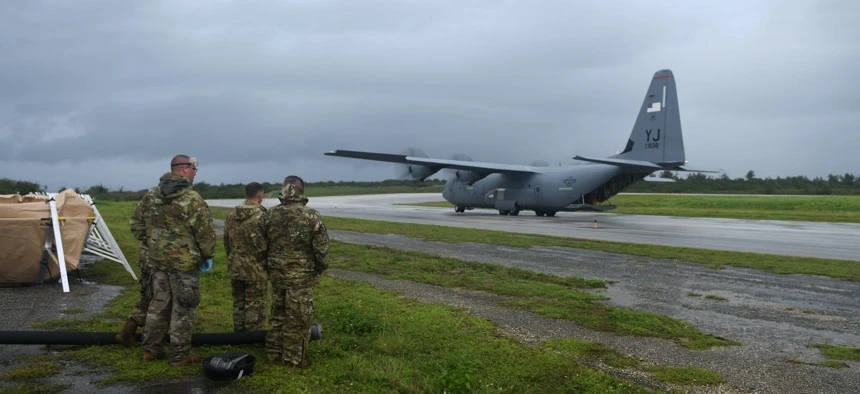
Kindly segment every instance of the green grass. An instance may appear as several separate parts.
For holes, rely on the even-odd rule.
[[[849,368],[850,366],[846,363],[841,361],[829,360],[827,361],[821,362],[819,365],[830,368],[838,369],[845,368]]]
[[[211,346],[195,349],[197,353],[208,354],[227,351],[249,352],[257,357],[254,375],[230,385],[237,392],[479,392],[642,392],[636,385],[575,363],[571,357],[559,353],[549,346],[527,347],[497,335],[495,326],[486,320],[473,317],[461,309],[427,304],[405,299],[395,293],[382,291],[363,283],[325,277],[315,291],[316,320],[325,328],[323,340],[311,342],[309,357],[315,362],[311,370],[297,370],[267,362],[263,346]],[[91,346],[65,352],[63,358],[72,357],[97,369],[110,369],[114,374],[100,384],[143,383],[200,374],[199,367],[171,368],[167,362],[142,363],[140,349],[129,349],[116,346]],[[229,297],[229,286],[204,285],[203,301],[198,316],[208,313],[227,315],[230,310],[217,307],[216,297]],[[120,317],[113,306],[100,316],[68,328],[100,330],[107,320],[116,328]],[[198,331],[229,331],[223,326],[230,322],[228,317],[197,320]],[[133,300],[130,290],[120,297]]]
[[[823,356],[833,359],[840,360],[860,361],[860,347],[854,347],[836,346],[824,344],[814,344],[812,347],[818,348]]]
[[[704,349],[714,346],[738,345],[738,343],[700,333],[688,324],[668,317],[627,308],[605,306],[598,301],[605,300],[603,296],[578,290],[605,287],[602,281],[556,276],[487,264],[475,263],[414,252],[405,252],[387,248],[347,244],[334,241],[332,245],[332,267],[378,274],[390,279],[403,279],[440,286],[478,290],[516,298],[502,302],[505,306],[521,308],[552,318],[572,320],[589,329],[633,335],[656,337],[672,340],[683,346],[695,349]]]
[[[7,371],[0,373],[0,381],[21,380],[33,380],[56,374],[63,370],[63,366],[55,361],[49,361],[37,361],[25,364]]]
[[[694,217],[706,217],[769,220],[783,220],[860,223],[860,196],[728,196],[710,195],[706,196],[670,195],[638,195],[620,194],[610,199],[605,203],[617,205],[616,213]]]
[[[610,212],[625,214],[746,219],[860,223],[860,196],[748,196],[716,195],[620,194],[603,203],[618,206]],[[444,201],[410,204],[413,205],[439,207],[453,207],[450,203]]]
[[[616,368],[630,368],[637,367],[641,364],[638,360],[621,354],[611,348],[599,343],[590,342],[572,338],[560,339],[548,340],[544,342],[545,346],[549,349],[586,362],[600,362]]]
[[[316,319],[325,329],[323,340],[312,342],[309,354],[315,365],[309,370],[293,370],[267,361],[263,346],[206,346],[194,349],[202,355],[234,350],[256,354],[255,375],[231,384],[229,392],[330,392],[334,391],[385,392],[644,392],[644,388],[602,372],[580,365],[581,355],[559,350],[557,345],[525,346],[498,334],[496,326],[487,320],[471,316],[462,309],[422,303],[361,283],[325,276],[315,291]],[[570,302],[593,301],[599,306],[601,296],[579,291],[603,287],[602,281],[558,277],[526,271],[440,258],[418,253],[398,253],[394,262],[389,257],[393,251],[334,242],[332,266],[347,268],[348,263],[371,269],[390,270],[385,275],[447,286],[475,288],[519,298],[539,297]],[[112,375],[99,384],[144,383],[200,374],[199,365],[172,369],[167,362],[143,363],[140,350],[113,346],[59,347],[51,357],[61,360],[74,359],[96,371],[112,371]],[[103,261],[82,269],[82,277],[99,282],[129,286],[102,311],[88,318],[55,320],[42,326],[69,330],[113,332],[119,329],[137,297],[137,284],[115,262]],[[232,328],[230,288],[225,266],[223,247],[218,243],[213,271],[201,275],[201,301],[195,323],[195,332],[229,332]],[[137,259],[136,243],[126,228],[134,203],[105,203],[98,206],[133,266]],[[605,355],[605,359],[626,366],[630,361],[618,355]],[[588,354],[600,353],[599,345],[594,345]],[[399,266],[392,271],[391,263]]]

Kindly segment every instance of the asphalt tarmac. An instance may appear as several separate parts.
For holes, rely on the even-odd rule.
[[[685,218],[677,217],[584,212],[560,212],[554,217],[538,217],[525,210],[518,216],[502,216],[492,210],[473,210],[460,214],[454,212],[452,208],[423,207],[408,205],[396,205],[443,200],[439,193],[417,193],[322,197],[311,198],[309,205],[327,216],[437,225],[579,238],[584,239],[747,252],[780,255],[813,257],[860,261],[860,224],[702,218]],[[208,200],[209,206],[234,207],[242,200]],[[263,205],[269,207],[279,204],[276,199],[265,199]]]

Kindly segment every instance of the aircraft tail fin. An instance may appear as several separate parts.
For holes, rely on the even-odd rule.
[[[678,99],[674,77],[671,70],[666,69],[655,72],[624,151],[611,157],[619,159],[651,162],[664,167],[681,165],[685,163],[685,156],[679,111]]]

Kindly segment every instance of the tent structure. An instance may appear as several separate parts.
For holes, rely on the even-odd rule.
[[[64,293],[69,291],[67,269],[77,269],[82,252],[86,251],[120,263],[136,279],[135,275],[89,196],[76,194],[73,190],[68,189],[60,193],[39,195],[0,195],[0,286],[38,284],[61,280]]]

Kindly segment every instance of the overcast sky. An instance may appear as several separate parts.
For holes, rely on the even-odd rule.
[[[480,161],[526,164],[539,160],[553,164],[573,164],[572,156],[609,156],[623,149],[654,71],[672,68],[677,82],[687,159],[693,168],[724,169],[734,179],[753,169],[759,177],[860,173],[860,1],[495,1],[175,1],[0,1],[0,177],[38,182],[53,191],[61,186],[141,189],[155,184],[175,153],[196,155],[201,163],[197,183],[277,182],[290,173],[312,180],[385,180],[396,176],[394,165],[323,156],[325,150],[348,149],[400,153],[414,146],[439,159],[463,152]]]

